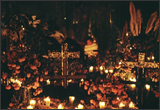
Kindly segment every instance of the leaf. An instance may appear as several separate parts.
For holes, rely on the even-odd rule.
[[[123,27],[122,40],[123,43],[125,47],[127,43],[128,36],[126,36],[126,34],[128,31],[128,25],[126,21],[125,22],[125,26]]]
[[[149,33],[149,31],[153,28],[153,24],[155,21],[157,17],[157,12],[154,12],[151,16],[147,24],[147,28],[146,29],[145,34]]]
[[[134,22],[136,22],[136,12],[135,7],[133,3],[134,2],[130,2],[130,8],[129,6],[130,10],[131,20]]]
[[[154,31],[156,31],[158,29],[159,25],[159,18],[158,18],[155,24],[153,32]]]
[[[142,20],[140,9],[138,9],[137,12],[137,20],[136,18],[138,25],[138,34],[142,33],[141,32],[141,25],[143,18]]]

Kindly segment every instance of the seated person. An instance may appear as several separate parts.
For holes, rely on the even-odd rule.
[[[92,38],[90,37],[88,37],[87,42],[87,43],[84,48],[84,54],[89,56],[87,57],[89,58],[94,56],[95,58],[98,54],[98,47],[97,43],[94,43]]]

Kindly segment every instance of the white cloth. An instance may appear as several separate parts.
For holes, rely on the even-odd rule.
[[[87,57],[96,56],[98,52],[94,52],[93,50],[98,50],[98,46],[97,43],[94,43],[90,45],[85,45],[84,50],[84,54],[87,55],[89,56]]]
[[[54,37],[59,43],[62,43],[64,40],[64,35],[61,33],[57,31],[55,31],[55,34],[51,34],[50,37]]]

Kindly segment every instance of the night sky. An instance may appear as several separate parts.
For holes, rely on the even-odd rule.
[[[12,8],[15,9],[18,7],[18,9],[20,12],[20,13],[32,15],[42,16],[43,15],[47,20],[52,14],[53,18],[56,14],[55,13],[56,8],[55,7],[55,1],[15,1],[8,1],[10,2],[2,1],[1,9],[2,13],[4,12],[6,5],[7,4],[9,4],[10,3]],[[123,27],[125,23],[126,20],[129,25],[130,18],[129,7],[129,5],[130,1],[101,1],[100,2],[109,3],[111,4],[111,8],[115,10],[112,13],[112,20],[114,24],[115,25],[120,29],[120,30],[124,28]],[[142,16],[143,20],[142,27],[145,28],[150,17],[153,12],[158,11],[159,11],[159,1],[133,1],[133,5],[134,4],[136,9],[140,9],[141,11]],[[72,1],[75,2],[78,4],[80,4],[86,1]],[[99,1],[90,1],[93,2],[99,2]],[[10,10],[13,11],[15,10]]]

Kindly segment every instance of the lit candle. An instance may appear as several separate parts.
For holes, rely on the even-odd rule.
[[[83,109],[84,106],[81,104],[79,104],[78,107],[78,109]]]
[[[26,108],[28,109],[33,109],[33,107],[31,105]]]
[[[119,62],[120,65],[123,63]]]
[[[105,70],[105,73],[108,73],[108,70]]]
[[[136,82],[136,79],[135,78],[131,79],[133,78],[130,78],[130,81]]]
[[[108,71],[111,73],[113,73],[113,70],[111,69]]]
[[[100,100],[99,105],[100,109],[104,109],[105,107],[105,102],[101,102]]]
[[[154,56],[152,56],[152,60],[154,60]]]
[[[121,102],[119,105],[120,108],[125,107],[125,106],[126,105]]]
[[[50,98],[48,97],[43,100],[46,102],[46,106],[50,106]]]
[[[48,79],[47,81],[46,79],[47,85],[50,85],[50,80]]]
[[[93,72],[93,66],[90,66],[89,68],[89,72]]]
[[[118,96],[117,99],[118,100],[120,100]]]
[[[148,60],[150,60],[150,57],[147,57]]]
[[[75,97],[73,96],[69,96],[69,101],[72,105],[75,99]]]
[[[30,104],[33,108],[35,106],[36,102],[35,100],[30,100]]]
[[[59,104],[58,109],[64,109],[64,108],[62,104]]]
[[[133,90],[136,86],[136,84],[131,84],[130,86]]]
[[[150,90],[150,85],[146,84],[145,86],[148,91]]]
[[[133,102],[130,102],[129,104],[129,108],[134,108],[135,107]]]
[[[100,66],[100,73],[103,74],[103,66]]]

